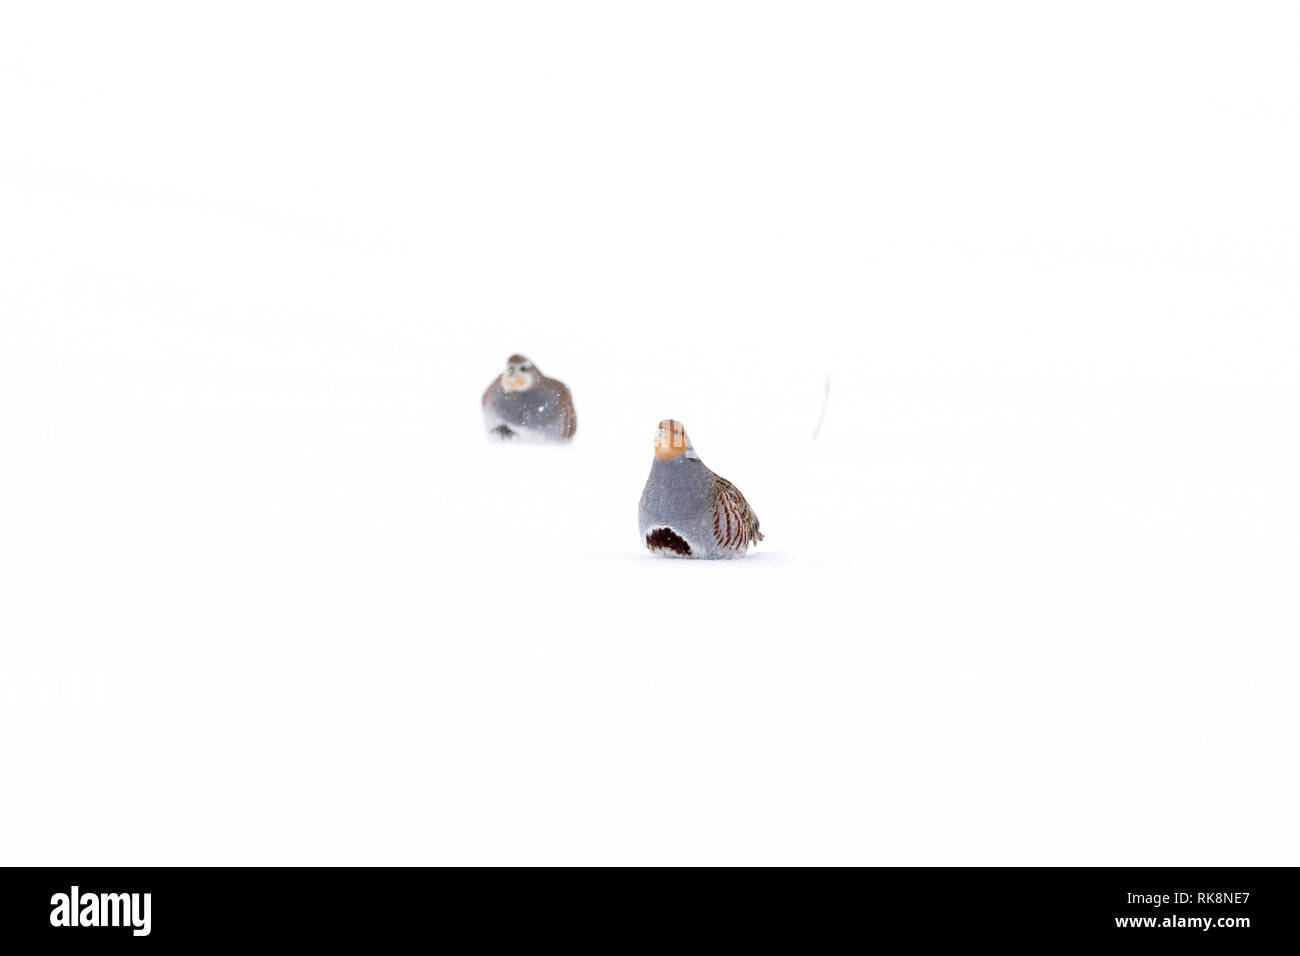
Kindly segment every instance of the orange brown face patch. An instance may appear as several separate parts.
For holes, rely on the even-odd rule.
[[[684,452],[690,445],[683,426],[679,423],[671,420],[666,420],[659,423],[654,443],[656,457],[661,460],[671,460]]]

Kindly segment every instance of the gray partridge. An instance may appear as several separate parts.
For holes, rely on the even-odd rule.
[[[537,442],[562,442],[570,440],[576,431],[576,415],[570,390],[562,381],[545,377],[525,355],[513,354],[507,361],[505,370],[489,385],[482,398],[482,407],[485,427],[489,437],[504,440],[517,438]]]
[[[639,504],[639,526],[642,539],[652,553],[660,556],[713,559],[743,557],[750,545],[763,539],[757,517],[744,497],[735,486],[706,467],[696,453],[682,423],[672,420],[659,422],[654,443],[655,457]]]

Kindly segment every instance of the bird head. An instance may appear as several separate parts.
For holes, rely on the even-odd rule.
[[[659,460],[668,461],[683,455],[688,458],[694,459],[698,458],[684,427],[680,422],[673,420],[664,420],[659,423],[654,440],[655,455]]]
[[[536,377],[541,374],[529,359],[519,354],[514,354],[507,360],[506,367],[501,380],[503,389],[507,391],[525,391],[532,388],[536,381]]]

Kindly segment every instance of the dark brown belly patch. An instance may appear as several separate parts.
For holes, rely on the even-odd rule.
[[[690,556],[691,549],[685,540],[668,528],[659,528],[646,535],[646,545],[652,551],[660,551],[667,550],[683,556]]]

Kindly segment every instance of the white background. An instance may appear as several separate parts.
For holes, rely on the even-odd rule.
[[[1300,18],[1294,4],[1210,3],[7,4],[0,29],[0,862],[20,864],[433,863],[1296,864],[1300,845],[1296,686],[1300,557]],[[684,420],[704,461],[743,489],[768,539],[744,562],[666,562],[641,549],[634,518],[656,421]],[[571,448],[492,447],[482,437],[479,394],[516,349],[574,388],[580,428]]]

